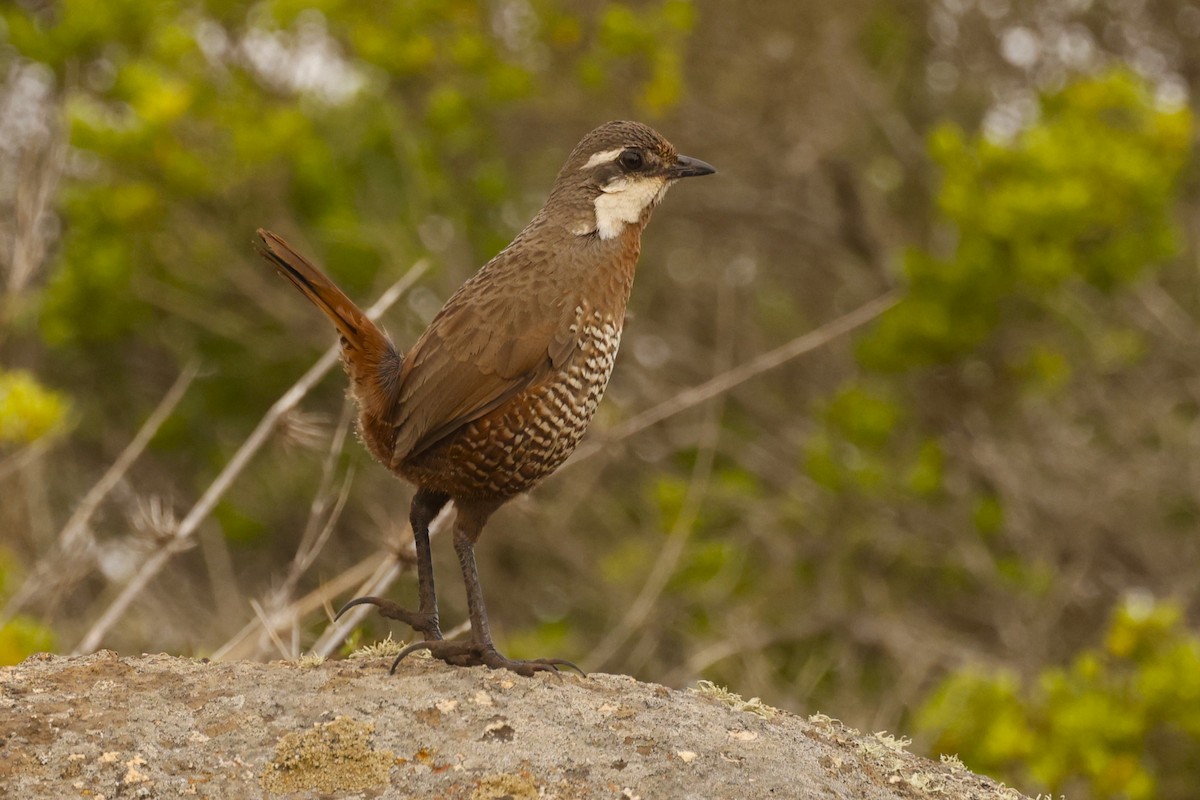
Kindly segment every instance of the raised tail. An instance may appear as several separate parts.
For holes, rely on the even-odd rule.
[[[258,252],[330,319],[341,335],[343,360],[351,379],[353,390],[361,411],[360,426],[368,447],[387,464],[394,433],[390,425],[398,392],[403,360],[387,335],[377,326],[319,269],[277,235],[264,229],[258,229]],[[370,432],[378,426],[377,436]]]
[[[337,328],[348,347],[365,353],[378,350],[382,344],[389,350],[392,346],[386,335],[319,269],[276,234],[261,228],[256,231],[259,238],[258,250],[261,256],[274,265],[279,274],[288,279],[315,305],[324,313]]]

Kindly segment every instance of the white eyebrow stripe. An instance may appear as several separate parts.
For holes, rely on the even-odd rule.
[[[599,152],[592,155],[583,167],[585,169],[589,169],[603,163],[614,161],[623,152],[625,148],[616,149]]]

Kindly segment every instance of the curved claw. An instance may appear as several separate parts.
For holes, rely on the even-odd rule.
[[[389,674],[394,674],[400,662],[409,655],[420,650],[426,649],[430,649],[439,642],[445,641],[443,640],[430,640],[426,641],[419,641],[411,643],[402,648],[394,660],[389,670]]]
[[[549,665],[557,672],[559,667],[565,667],[575,671],[582,677],[589,677],[587,673],[574,663],[568,660],[556,658],[542,658],[522,663],[532,663]]]
[[[388,602],[385,599],[373,596],[363,596],[353,599],[344,604],[334,617],[335,622],[351,608],[359,605],[370,604],[378,607]]]

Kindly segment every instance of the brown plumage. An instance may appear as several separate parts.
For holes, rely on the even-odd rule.
[[[454,293],[410,350],[401,357],[390,340],[319,270],[276,235],[260,229],[261,254],[328,316],[341,335],[342,356],[359,410],[360,439],[380,462],[417,487],[410,514],[417,548],[420,608],[414,613],[378,597],[353,599],[344,609],[362,603],[375,604],[384,616],[408,623],[425,637],[400,655],[425,647],[447,663],[507,668],[525,674],[566,664],[562,660],[511,661],[493,648],[472,550],[489,516],[508,499],[533,487],[569,457],[589,424],[611,374],[640,248],[640,237],[652,211],[675,179],[714,173],[712,166],[679,154],[662,136],[641,123],[621,121],[605,124],[585,136],[566,161],[543,208],[515,239]],[[457,508],[454,541],[466,585],[472,633],[470,642],[445,642],[440,632],[428,538],[428,525],[449,499]]]

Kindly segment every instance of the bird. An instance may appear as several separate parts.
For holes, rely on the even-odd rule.
[[[604,123],[583,137],[560,169],[544,205],[510,243],[455,291],[409,350],[403,353],[324,273],[277,234],[258,229],[258,252],[330,319],[340,336],[340,354],[358,410],[357,434],[368,451],[394,474],[417,487],[409,511],[417,558],[418,608],[414,611],[382,597],[366,596],[350,600],[337,614],[361,604],[374,605],[381,616],[408,624],[420,636],[397,655],[392,672],[404,657],[422,648],[449,665],[506,669],[524,676],[576,665],[559,658],[517,660],[504,657],[494,646],[473,550],[490,516],[508,501],[539,484],[569,457],[588,427],[608,383],[616,357],[640,251],[642,232],[670,186],[681,179],[716,173],[709,163],[679,153],[660,133],[640,122],[621,120]],[[469,640],[446,640],[440,627],[429,536],[430,523],[451,500],[456,511],[452,537],[464,581],[470,627]]]

